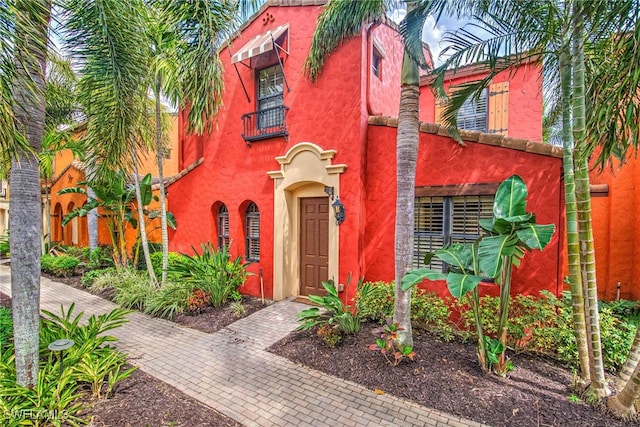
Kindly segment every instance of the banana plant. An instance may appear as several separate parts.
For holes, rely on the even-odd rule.
[[[492,219],[481,219],[479,223],[485,234],[472,243],[455,243],[426,256],[425,263],[430,263],[432,257],[437,257],[448,265],[450,271],[446,274],[426,268],[417,269],[406,274],[401,281],[402,289],[408,289],[419,284],[424,280],[445,280],[452,296],[459,299],[471,292],[470,304],[474,314],[478,338],[478,355],[481,366],[489,371],[492,367],[497,374],[504,375],[511,367],[505,357],[506,347],[506,337],[511,287],[511,275],[514,266],[519,267],[522,259],[526,253],[534,249],[543,250],[549,243],[555,230],[555,224],[536,224],[535,214],[526,211],[528,191],[524,181],[519,175],[513,175],[501,183],[494,198]],[[479,300],[478,283],[489,278],[500,288],[500,315],[497,340],[500,344],[489,339],[485,340],[479,311]],[[497,363],[495,361],[496,348],[500,350]]]
[[[62,227],[74,218],[88,215],[91,210],[99,208],[99,217],[105,218],[109,231],[114,251],[114,264],[119,268],[129,266],[129,261],[126,246],[125,231],[129,225],[136,230],[138,226],[138,221],[134,213],[133,204],[136,198],[134,189],[128,185],[124,173],[117,172],[108,180],[102,180],[98,182],[82,182],[76,187],[71,187],[60,190],[57,194],[82,194],[87,196],[87,201],[84,205],[73,210],[63,217]],[[140,182],[142,203],[145,208],[144,213],[152,219],[159,214],[154,211],[150,211],[146,208],[153,200],[157,200],[157,196],[153,196],[151,184],[152,179],[149,173]],[[169,225],[175,228],[175,218],[167,212]],[[86,190],[86,186],[92,187],[96,198],[89,197]]]

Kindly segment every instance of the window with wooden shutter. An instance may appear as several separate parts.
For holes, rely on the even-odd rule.
[[[464,195],[462,196],[447,196],[417,197],[415,201],[414,257],[413,262],[413,268],[419,268],[424,267],[424,258],[427,253],[435,251],[452,243],[463,243],[475,241],[481,234],[480,219],[492,219],[492,214],[494,195]],[[427,267],[437,270],[446,271],[446,265],[439,260],[433,259]]]
[[[487,122],[488,118],[487,113],[488,109],[487,96],[487,91],[483,90],[480,96],[476,99],[470,98],[466,100],[459,110],[457,117],[458,126],[460,129],[473,130],[483,132],[487,132],[488,125]],[[446,103],[446,102],[442,100],[440,101],[436,101],[434,122],[438,124],[442,124],[442,116]]]
[[[246,210],[245,227],[246,257],[247,260],[252,261],[259,261],[260,257],[260,216],[259,211],[255,203],[251,202]]]
[[[218,211],[217,220],[218,230],[217,228],[218,236],[218,248],[228,247],[230,243],[229,232],[229,217],[228,210],[226,205],[222,204]]]
[[[498,134],[508,136],[508,117],[509,95],[509,82],[504,82],[502,83],[496,83],[489,86],[489,114],[488,119],[489,123],[488,128],[488,133]]]

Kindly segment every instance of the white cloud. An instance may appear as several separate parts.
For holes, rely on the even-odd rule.
[[[436,22],[433,16],[428,16],[423,27],[422,40],[429,45],[436,66],[440,64],[439,58],[440,54],[444,47],[441,43],[442,36],[448,29],[442,24],[436,25]]]

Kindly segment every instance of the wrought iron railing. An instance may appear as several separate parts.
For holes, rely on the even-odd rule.
[[[249,142],[281,136],[288,137],[288,133],[286,125],[286,118],[289,107],[283,105],[275,107],[269,108],[254,112],[242,115],[243,125],[243,131],[242,136],[245,141]]]

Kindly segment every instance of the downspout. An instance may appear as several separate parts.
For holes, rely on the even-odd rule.
[[[367,74],[366,81],[366,106],[368,115],[380,115],[380,113],[373,111],[371,104],[371,71],[370,65],[372,62],[372,55],[373,51],[372,40],[372,31],[380,25],[380,22],[375,22],[371,24],[367,30],[367,63],[366,70]]]

